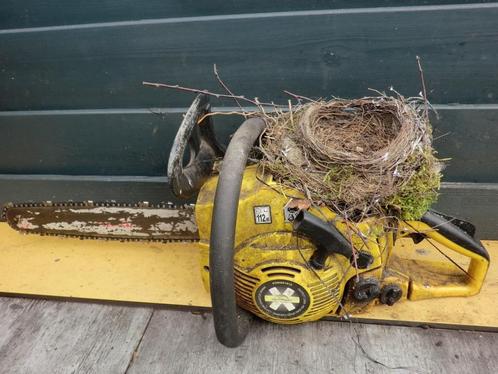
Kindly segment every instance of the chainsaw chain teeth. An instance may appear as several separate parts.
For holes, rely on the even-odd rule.
[[[144,238],[127,238],[108,236],[110,237],[99,237],[90,235],[40,232],[29,230],[24,230],[17,227],[7,219],[7,210],[14,208],[27,208],[50,207],[73,208],[90,208],[107,207],[130,208],[163,209],[168,210],[187,211],[193,215],[195,204],[185,204],[177,205],[170,202],[155,204],[151,204],[147,201],[135,203],[119,203],[114,201],[104,202],[96,202],[89,200],[82,202],[75,202],[71,201],[65,202],[56,202],[48,201],[36,203],[29,202],[27,203],[8,203],[4,205],[0,219],[2,221],[6,221],[9,226],[14,230],[24,235],[50,236],[62,238],[77,238],[81,240],[95,240],[108,241],[131,242],[139,242],[148,243],[152,242],[159,243],[183,243],[181,242],[195,243],[199,241],[198,239],[166,239]]]

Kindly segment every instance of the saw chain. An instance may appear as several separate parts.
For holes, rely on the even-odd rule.
[[[104,202],[98,203],[90,201],[54,203],[48,201],[41,203],[10,203],[5,206],[2,213],[2,220],[6,221],[11,228],[22,233],[53,236],[72,237],[83,239],[94,239],[128,241],[181,242],[194,242],[199,240],[193,205],[185,205],[177,206],[171,203],[154,205],[144,202],[133,204],[124,204],[112,202]]]

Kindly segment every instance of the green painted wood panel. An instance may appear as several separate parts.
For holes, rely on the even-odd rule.
[[[251,1],[109,0],[66,1],[60,0],[0,1],[0,206],[8,201],[68,200],[174,201],[164,176],[169,149],[183,113],[192,100],[192,95],[142,87],[142,80],[170,82],[211,89],[219,89],[212,72],[213,63],[217,64],[224,79],[235,91],[251,96],[286,102],[285,89],[313,97],[326,96],[358,97],[368,94],[368,87],[384,90],[392,86],[405,95],[417,95],[421,86],[414,56],[422,56],[431,102],[438,104],[440,120],[434,120],[435,145],[441,157],[452,157],[444,173],[446,181],[479,183],[446,183],[436,208],[472,221],[477,225],[482,238],[498,238],[498,149],[495,144],[498,137],[498,48],[498,3],[470,1],[379,0],[367,1],[323,0],[274,2],[258,0]],[[218,133],[225,141],[241,120],[224,117],[217,120]],[[166,112],[160,115],[149,113],[148,107],[164,107]],[[216,103],[228,109],[232,102]],[[443,104],[464,103],[455,107]]]
[[[438,109],[439,120],[434,119],[434,145],[439,154],[439,158],[450,158],[443,172],[443,179],[447,181],[453,181],[485,183],[498,183],[498,106],[486,109],[482,108],[462,109],[443,107]]]
[[[419,54],[423,59],[431,101],[440,104],[456,102],[465,103],[496,103],[498,72],[498,4],[485,4],[495,8],[469,9],[433,9],[410,7],[397,11],[387,9],[379,12],[337,13],[306,15],[294,12],[268,16],[179,21],[150,24],[134,23],[119,26],[82,28],[37,32],[0,33],[0,110],[107,108],[126,108],[160,106],[175,107],[188,105],[192,97],[177,92],[157,90],[141,86],[143,80],[179,83],[189,86],[213,89],[218,87],[212,72],[213,63],[217,63],[225,80],[235,90],[248,96],[287,102],[283,89],[314,97],[323,96],[359,97],[369,93],[368,87],[382,90],[392,86],[406,95],[417,95],[421,84],[414,57]]]
[[[297,0],[276,1],[260,0],[213,0],[209,1],[185,0],[95,0],[78,1],[57,0],[3,0],[0,4],[0,28],[4,29],[100,22],[110,22],[137,19],[164,18],[246,13],[348,8],[402,6],[448,4],[487,3],[492,1],[464,0],[369,0],[354,1],[342,0],[311,0],[307,1]]]
[[[179,202],[170,191],[169,185],[166,177],[121,177],[101,176],[97,177],[45,175],[0,175],[0,208],[7,202],[74,201],[84,201],[88,200],[97,201],[135,202],[146,201],[151,203],[170,202]]]
[[[168,154],[185,108],[163,110],[163,114],[156,114],[159,109],[84,111],[46,111],[35,113],[20,112],[0,113],[0,147],[2,154],[0,161],[0,174],[56,174],[91,175],[132,175],[155,176],[165,175]],[[438,110],[439,120],[433,118],[435,144],[441,158],[451,158],[444,171],[444,180],[449,181],[480,182],[488,183],[498,182],[498,153],[496,147],[498,136],[498,106],[439,106]],[[221,141],[226,143],[229,136],[243,120],[241,116],[217,116],[214,121],[216,130]]]
[[[138,113],[128,112],[111,113],[107,111],[95,114],[77,112],[34,115],[20,115],[15,111],[12,116],[0,115],[0,147],[2,151],[0,173],[27,174],[44,174],[147,175],[158,175],[165,174],[166,160],[181,118],[181,113],[155,115],[144,110]]]
[[[160,115],[157,110],[113,110],[91,111],[44,111],[36,113],[18,112],[0,112],[0,147],[2,154],[0,161],[0,174],[56,174],[89,175],[135,175],[154,176],[165,175],[168,156],[175,135],[187,108],[164,110]],[[216,121],[220,141],[227,142],[228,135],[233,133],[240,123],[242,117],[235,118],[221,117]]]

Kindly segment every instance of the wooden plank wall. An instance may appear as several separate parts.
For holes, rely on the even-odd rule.
[[[246,95],[286,102],[285,89],[311,97],[356,97],[369,94],[368,87],[387,91],[391,86],[406,95],[417,95],[420,90],[420,79],[415,60],[417,54],[422,58],[431,101],[439,112],[439,119],[433,118],[437,148],[441,157],[452,158],[444,172],[446,184],[438,208],[474,220],[484,238],[498,238],[498,153],[498,68],[498,3],[470,1],[289,1],[284,3],[263,1],[227,1],[92,0],[77,3],[58,0],[7,0],[0,3],[0,202],[73,198],[162,201],[171,199],[164,176],[169,149],[183,113],[193,97],[187,94],[142,87],[142,80],[167,82],[218,90],[211,68],[216,63],[225,81],[235,90]],[[225,140],[241,120],[237,117],[224,117],[216,120],[218,134]],[[214,102],[222,110],[230,110],[231,102]]]

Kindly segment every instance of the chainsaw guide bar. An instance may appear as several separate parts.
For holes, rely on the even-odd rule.
[[[31,234],[70,237],[76,237],[82,239],[95,239],[131,241],[179,242],[177,241],[192,242],[199,240],[198,231],[194,216],[194,205],[177,206],[169,204],[152,205],[146,202],[136,204],[98,203],[88,201],[79,203],[74,202],[56,203],[49,202],[41,203],[8,204],[4,207],[2,219],[6,221],[11,228],[22,233]]]

